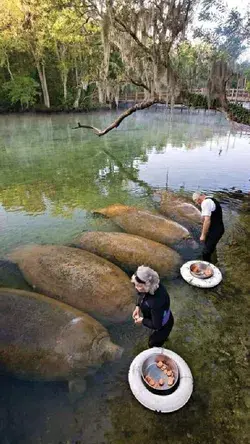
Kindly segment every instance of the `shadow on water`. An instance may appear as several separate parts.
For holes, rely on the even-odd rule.
[[[24,290],[32,291],[32,288],[28,285],[23,276],[18,266],[10,261],[6,260],[0,260],[0,287],[5,287],[16,288]]]

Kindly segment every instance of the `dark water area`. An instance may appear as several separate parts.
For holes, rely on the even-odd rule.
[[[72,114],[51,116],[0,116],[0,286],[30,289],[17,268],[7,260],[8,253],[17,246],[35,242],[60,244],[71,243],[83,230],[119,231],[118,227],[110,221],[93,215],[91,210],[115,203],[119,203],[151,209],[158,205],[154,192],[169,187],[173,190],[189,196],[196,188],[213,194],[222,202],[226,231],[218,247],[218,264],[223,274],[223,283],[212,290],[203,290],[189,286],[180,278],[165,282],[171,297],[171,305],[175,320],[175,325],[166,347],[181,355],[190,366],[194,379],[194,392],[187,406],[172,414],[160,415],[143,408],[131,394],[127,380],[129,366],[135,355],[147,347],[148,331],[142,327],[135,327],[131,320],[125,323],[108,327],[111,339],[125,349],[121,360],[103,365],[95,374],[87,377],[87,390],[77,398],[69,392],[67,383],[19,381],[6,374],[1,376],[0,409],[0,442],[4,444],[31,444],[106,443],[117,444],[150,442],[180,444],[185,443],[249,443],[249,428],[248,423],[250,403],[248,357],[249,302],[250,224],[249,204],[250,176],[250,135],[234,131],[221,113],[187,112],[171,114],[163,110],[153,110],[133,115],[116,130],[101,139],[87,130],[71,130],[79,121],[102,128],[116,117],[115,113]]]

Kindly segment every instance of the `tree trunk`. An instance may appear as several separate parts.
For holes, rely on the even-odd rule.
[[[64,100],[66,103],[67,97],[67,86],[68,72],[64,72],[63,75],[63,86]]]
[[[97,82],[98,96],[99,104],[101,105],[105,103],[106,101],[106,99],[104,89],[103,83],[99,82]]]
[[[7,69],[11,79],[13,82],[14,78],[12,72],[10,68],[9,60],[8,55],[6,55],[6,59]]]
[[[222,86],[221,91],[219,95],[219,97],[221,104],[225,111],[229,110],[228,109],[227,93],[226,89],[227,85],[227,81],[223,81],[225,82],[222,82]]]
[[[40,62],[37,62],[36,65],[38,72],[41,85],[43,94],[44,103],[47,108],[50,108],[50,101],[49,94],[48,90],[46,77],[45,68],[44,64],[42,62],[42,68]]]
[[[239,75],[237,75],[237,86],[236,90],[235,103],[237,103],[238,95],[239,86],[240,78],[239,80]]]
[[[73,108],[78,109],[79,107],[79,102],[81,97],[82,87],[77,87],[77,91],[75,100],[73,106]]]

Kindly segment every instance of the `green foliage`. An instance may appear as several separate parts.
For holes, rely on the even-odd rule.
[[[214,51],[211,45],[207,44],[208,43],[195,44],[188,41],[184,41],[179,44],[177,51],[172,54],[172,62],[176,68],[179,77],[184,87],[189,90],[193,88],[197,88],[206,86],[208,76],[212,57],[213,57]]]
[[[199,108],[208,109],[208,103],[207,98],[205,95],[193,93],[185,93],[183,97],[184,101],[184,103],[188,106],[196,108]],[[215,99],[211,101],[211,105],[210,108],[213,109],[217,109],[221,106],[218,100],[219,99]]]
[[[208,43],[197,43],[175,38],[170,42],[169,35],[176,35],[166,30],[176,26],[169,18],[167,9],[160,12],[160,4],[164,4],[163,0],[159,1],[153,16],[158,24],[155,28],[156,36],[150,37],[152,28],[147,35],[146,28],[152,26],[152,9],[145,0],[140,3],[141,13],[137,16],[137,1],[115,1],[110,3],[110,12],[114,20],[105,22],[104,15],[106,1],[100,9],[99,2],[76,0],[69,2],[65,0],[2,0],[0,11],[0,109],[5,110],[36,106],[37,109],[49,108],[56,109],[92,109],[102,102],[100,91],[104,92],[103,101],[112,102],[131,80],[136,84],[143,84],[157,93],[169,89],[171,93],[179,90],[190,91],[195,88],[206,87],[213,58],[220,48],[225,53],[233,48],[242,50],[243,46],[241,34],[237,37],[237,31],[247,21],[236,11],[226,12],[225,8],[216,0],[216,12],[220,11],[220,19],[224,13],[224,20],[217,21],[216,38]],[[193,106],[205,106],[204,97],[190,99]],[[205,15],[212,13],[211,2],[205,0],[203,6]],[[182,21],[183,14],[177,7],[173,19]],[[99,96],[88,92],[91,84],[98,88]],[[136,38],[143,42],[142,46],[132,37],[130,31],[135,29]],[[37,94],[37,88],[31,79],[40,84],[41,94]],[[187,22],[184,27],[190,23],[192,17],[187,14]],[[122,24],[114,26],[115,19],[119,20]],[[103,32],[108,40],[104,45]],[[196,1],[191,0],[191,11]],[[166,28],[165,34],[160,31]],[[104,58],[107,63],[105,70]],[[104,46],[108,48],[105,54]]]
[[[216,34],[220,42],[220,49],[228,54],[233,60],[237,60],[239,56],[243,53],[246,48],[242,34],[244,30],[244,21],[242,16],[237,9],[232,9],[229,13],[224,23],[219,25],[216,29]]]
[[[228,106],[228,112],[230,119],[243,124],[250,125],[250,110],[247,109],[240,105],[230,103]]]
[[[199,16],[199,26],[194,31],[194,36],[200,38],[214,47],[218,51],[224,53],[227,58],[235,62],[246,49],[250,33],[249,32],[249,13],[242,13],[241,9],[234,8],[230,9],[227,4],[218,0],[203,0],[203,7]]]
[[[3,88],[6,92],[12,104],[20,104],[23,110],[23,107],[28,108],[36,103],[36,98],[39,93],[38,91],[39,85],[35,80],[29,77],[25,76],[17,76],[14,80],[4,83]]]

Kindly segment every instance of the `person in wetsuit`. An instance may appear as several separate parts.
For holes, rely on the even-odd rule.
[[[200,241],[204,243],[202,254],[202,259],[205,261],[211,262],[211,257],[216,248],[216,246],[219,241],[224,233],[224,229],[222,209],[220,203],[214,198],[197,192],[193,194],[193,201],[197,204],[201,206],[201,213],[203,220],[202,232],[200,237]]]
[[[131,281],[133,282],[138,293],[138,299],[136,307],[132,314],[135,324],[140,325],[142,324],[153,331],[149,338],[148,344],[150,348],[155,346],[160,347],[164,344],[170,333],[174,324],[174,319],[170,307],[170,298],[168,293],[165,288],[160,282],[158,273],[150,268],[145,266],[140,266],[132,277]]]

